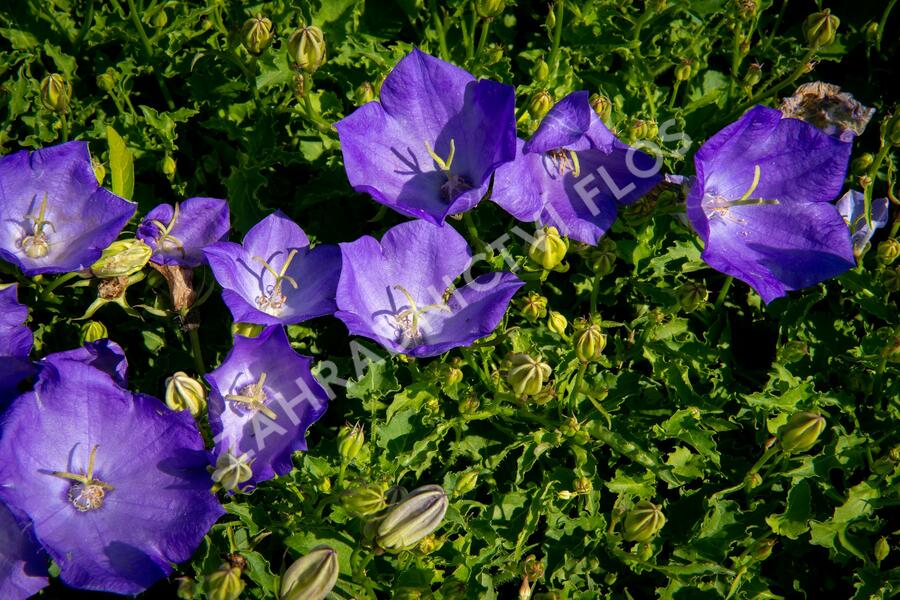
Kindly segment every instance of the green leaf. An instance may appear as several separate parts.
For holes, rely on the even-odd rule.
[[[111,125],[106,127],[109,155],[112,192],[128,200],[132,199],[134,188],[134,168],[133,157],[124,140]]]
[[[766,517],[766,521],[775,534],[782,535],[791,539],[796,539],[802,534],[809,530],[809,520],[811,516],[811,491],[807,480],[803,479],[793,485],[787,497],[787,510],[781,514],[774,514]]]

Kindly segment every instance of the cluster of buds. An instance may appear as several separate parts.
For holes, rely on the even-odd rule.
[[[332,547],[321,545],[312,549],[305,555],[296,561],[286,570],[282,579],[279,600],[323,600],[331,591],[335,585],[339,575],[339,564],[337,552]]]
[[[532,263],[541,268],[547,271],[554,270],[558,270],[568,250],[569,245],[567,240],[560,235],[556,227],[550,226],[541,228],[536,234],[535,237],[528,250],[528,256]]]
[[[551,366],[542,360],[523,353],[518,353],[510,356],[506,380],[516,395],[520,397],[537,395],[542,389],[552,372]]]

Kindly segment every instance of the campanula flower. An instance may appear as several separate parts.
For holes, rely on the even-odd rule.
[[[380,241],[368,236],[341,245],[343,264],[337,294],[338,317],[346,324],[351,334],[367,337],[376,341],[390,351],[419,357],[434,356],[456,347],[465,346],[489,334],[497,327],[513,295],[524,283],[510,272],[487,273],[458,288],[454,288],[454,281],[470,267],[472,254],[464,239],[450,226],[439,227],[425,221],[418,220],[400,224],[388,230]]]
[[[19,518],[7,507],[0,502],[0,576],[0,598],[7,600],[23,600],[32,596],[48,584],[46,558],[41,558],[39,545],[35,541],[31,525],[27,518]]]
[[[491,199],[519,220],[556,227],[560,234],[594,246],[615,221],[617,205],[635,202],[661,180],[655,160],[648,155],[623,143],[607,129],[590,105],[588,92],[580,91],[569,94],[549,111],[529,141],[518,140],[516,160],[498,167]]]
[[[838,201],[836,205],[840,214],[850,229],[854,253],[857,257],[862,254],[877,229],[886,226],[888,219],[888,209],[889,203],[887,198],[874,199],[872,203],[871,227],[867,222],[865,214],[865,202],[863,193],[856,190],[848,190]]]
[[[35,536],[58,567],[61,580],[71,587],[135,595],[172,572],[172,564],[187,561],[224,510],[210,490],[212,484],[202,438],[189,414],[172,412],[158,399],[126,391],[104,372],[75,360],[46,358],[33,390],[15,399],[6,412],[0,442],[0,500],[32,520]]]
[[[207,247],[204,251],[216,279],[224,289],[222,297],[232,314],[235,321],[265,325],[276,324],[293,324],[335,312],[334,296],[340,267],[340,252],[335,245],[320,245],[313,249],[309,248],[310,242],[300,227],[277,210],[251,228],[244,238],[243,245],[230,242],[218,242]]]
[[[693,227],[704,241],[705,248],[701,256],[712,268],[746,282],[755,289],[766,303],[793,290],[805,288],[845,272],[856,264],[849,229],[832,201],[839,194],[846,172],[852,144],[839,140],[798,119],[784,118],[778,110],[757,106],[709,139],[695,155],[696,176],[687,198],[687,215]]]
[[[204,248],[225,238],[230,228],[229,211],[227,202],[221,199],[196,197],[174,205],[160,204],[143,218],[137,230],[137,237],[153,249],[151,261],[157,264],[196,267],[206,262],[203,252]]]
[[[486,193],[494,169],[515,157],[514,87],[489,80],[478,80],[464,70],[415,49],[395,66],[381,86],[380,100],[367,103],[336,124],[349,181],[356,191],[370,194],[376,201],[406,215],[439,224],[449,215],[466,212],[474,207]]]
[[[292,469],[291,455],[295,451],[307,449],[305,434],[310,425],[320,418],[327,408],[328,396],[310,372],[311,358],[297,354],[291,347],[284,328],[270,325],[254,338],[236,336],[234,346],[221,365],[206,376],[211,388],[209,399],[209,420],[214,439],[218,465],[226,454],[238,459],[245,456],[250,469],[249,477],[235,478],[233,484],[247,482],[248,486],[286,473]],[[240,462],[232,460],[233,468],[223,467],[222,480],[228,480],[231,474],[240,472]]]
[[[17,298],[17,285],[13,284],[0,289],[0,409],[17,394],[17,385],[24,379],[32,374],[34,370],[28,358],[33,344],[32,331],[24,324],[28,317],[28,308],[19,302]]]
[[[69,142],[32,152],[22,151],[0,158],[0,258],[17,266],[28,276],[46,273],[62,273],[86,269],[98,259],[103,251],[118,235],[135,212],[136,205],[100,187],[93,170],[87,142]]]

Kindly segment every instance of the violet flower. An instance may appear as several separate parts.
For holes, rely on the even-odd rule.
[[[390,351],[420,357],[434,356],[456,347],[465,346],[489,334],[497,327],[513,295],[524,283],[510,272],[488,273],[455,290],[453,281],[469,268],[472,254],[464,239],[450,226],[439,227],[424,221],[418,220],[400,224],[388,230],[380,241],[368,236],[341,245],[343,264],[336,298],[338,309],[335,315],[345,323],[351,334],[372,338]]]
[[[293,324],[331,313],[335,310],[334,297],[340,266],[340,252],[335,245],[322,245],[310,250],[308,238],[299,226],[277,210],[249,230],[241,245],[230,242],[219,242],[207,247],[204,251],[215,277],[224,290],[222,296],[235,321],[267,325],[274,324]]]
[[[141,222],[137,230],[137,237],[153,249],[152,262],[163,265],[176,265],[186,267],[196,267],[206,262],[203,252],[204,248],[225,238],[230,228],[229,209],[225,200],[195,196],[173,206],[168,204],[160,204],[147,214]]]
[[[34,373],[34,368],[28,357],[33,345],[33,336],[31,330],[24,324],[28,317],[28,308],[17,301],[17,285],[10,285],[0,290],[0,410],[18,394],[18,383]]]
[[[804,288],[845,272],[856,265],[848,226],[832,202],[840,191],[846,172],[851,146],[800,120],[783,117],[778,110],[757,106],[709,139],[695,155],[696,178],[687,198],[687,214],[692,225],[706,244],[701,257],[714,269],[746,282],[757,291],[766,303],[793,290]]]
[[[0,258],[16,265],[28,276],[46,273],[63,273],[86,269],[98,259],[103,251],[117,236],[136,210],[136,205],[100,187],[93,170],[86,142],[69,142],[32,152],[22,151],[0,158]]]
[[[298,354],[292,349],[284,329],[278,325],[265,328],[255,339],[236,335],[233,348],[220,366],[206,376],[211,388],[209,400],[209,420],[215,443],[215,453],[218,458],[228,452],[234,457],[245,457],[252,470],[252,476],[246,479],[248,487],[290,471],[292,467],[291,457],[293,452],[307,449],[305,434],[310,425],[319,419],[327,408],[328,396],[312,375],[310,368],[312,358]]]
[[[474,207],[487,192],[492,172],[501,164],[515,158],[514,87],[489,80],[477,80],[464,70],[415,49],[397,64],[381,85],[380,101],[369,102],[335,124],[339,135],[348,179],[355,190],[369,194],[377,201],[403,214],[441,224],[448,215],[466,212]]]
[[[887,198],[873,199],[871,219],[871,228],[866,219],[864,194],[856,190],[848,190],[838,201],[836,205],[840,214],[850,229],[854,253],[858,257],[863,253],[876,230],[886,225],[888,220],[888,207],[889,203]]]
[[[58,365],[60,361],[75,361],[99,369],[111,377],[118,386],[127,387],[127,374],[128,364],[124,351],[119,344],[106,338],[89,342],[78,348],[62,352],[52,353],[37,363],[39,366],[48,365]]]
[[[538,129],[528,142],[518,140],[516,160],[497,168],[491,199],[517,219],[556,227],[560,234],[594,246],[616,219],[617,205],[635,202],[661,180],[658,166],[652,157],[625,144],[607,129],[590,105],[587,91],[572,92],[553,107],[543,119]]]
[[[40,557],[40,548],[34,538],[30,522],[26,519],[17,518],[10,509],[0,502],[0,542],[0,598],[7,600],[23,600],[30,597],[48,585],[46,559]]]
[[[172,564],[187,560],[224,510],[210,490],[211,482],[202,438],[189,414],[172,412],[158,399],[121,389],[105,372],[73,360],[47,358],[33,391],[25,393],[13,402],[5,414],[0,442],[0,500],[31,519],[36,537],[59,568],[61,580],[72,587],[135,595],[172,572]]]

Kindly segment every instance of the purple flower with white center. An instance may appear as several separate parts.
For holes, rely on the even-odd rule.
[[[471,266],[472,254],[464,239],[450,226],[439,227],[425,221],[418,220],[400,224],[388,230],[380,241],[368,236],[341,245],[343,264],[336,297],[338,309],[335,315],[345,323],[351,334],[372,338],[390,351],[420,357],[435,356],[456,347],[471,345],[474,341],[488,335],[497,327],[513,295],[525,283],[509,272],[488,273],[457,289],[452,283]]]
[[[230,242],[219,242],[207,247],[204,251],[216,279],[224,289],[222,296],[235,321],[267,325],[296,323],[335,312],[334,298],[340,266],[340,251],[335,245],[320,245],[313,249],[309,248],[310,241],[300,227],[278,210],[251,228],[244,238],[243,245]]]
[[[33,336],[31,330],[24,324],[28,317],[28,308],[17,301],[17,285],[10,285],[0,290],[0,410],[9,401],[18,394],[18,384],[33,373],[34,369],[28,357],[33,345]]]
[[[23,600],[32,596],[48,585],[46,558],[41,557],[40,548],[34,538],[30,523],[25,519],[17,518],[8,507],[0,503],[0,576],[0,598],[7,600]]]
[[[516,160],[497,168],[491,199],[517,219],[556,227],[561,234],[575,240],[595,245],[615,221],[618,204],[629,204],[640,198],[661,180],[657,163],[654,158],[623,143],[607,129],[590,105],[587,91],[572,92],[553,107],[543,119],[538,129],[528,142],[518,140]]]
[[[491,174],[499,165],[515,159],[515,89],[511,86],[488,80],[478,80],[464,70],[415,49],[397,64],[382,84],[379,101],[369,102],[335,124],[339,135],[348,179],[356,191],[370,194],[377,201],[405,215],[441,224],[447,216],[471,210],[487,192]]]
[[[172,572],[172,564],[188,560],[223,509],[210,490],[209,460],[196,425],[188,414],[171,412],[160,400],[120,388],[105,372],[73,360],[47,358],[32,392],[24,393],[6,410],[0,442],[0,500],[32,520],[35,537],[59,567],[61,580],[71,587],[135,595]]]
[[[887,198],[874,199],[872,203],[871,228],[867,222],[865,212],[865,205],[864,194],[856,190],[848,190],[838,201],[836,205],[840,214],[850,229],[854,253],[858,257],[863,253],[876,230],[886,225],[888,220],[888,207],[889,203]]]
[[[157,264],[196,267],[206,262],[203,252],[204,248],[225,238],[230,228],[229,208],[225,200],[195,196],[175,205],[160,204],[145,216],[138,227],[136,237],[152,248],[153,252],[151,261]]]
[[[99,258],[104,248],[114,241],[136,210],[136,205],[100,187],[93,170],[86,142],[69,142],[32,152],[22,151],[0,158],[0,258],[18,266],[27,277],[44,273],[63,273],[86,269]]]
[[[852,144],[832,137],[803,121],[784,117],[778,110],[757,106],[709,139],[695,155],[696,178],[687,198],[687,214],[692,225],[706,244],[701,257],[714,269],[746,282],[757,291],[766,303],[793,290],[802,289],[843,273],[856,265],[849,229],[832,201],[840,191],[846,172]]]
[[[209,420],[215,443],[215,454],[219,458],[226,454],[249,461],[253,475],[243,480],[250,486],[290,471],[292,467],[291,457],[293,452],[307,449],[305,434],[310,425],[319,419],[326,410],[329,397],[310,372],[311,358],[297,354],[292,348],[282,326],[266,327],[255,339],[236,335],[233,348],[221,365],[206,376],[211,388],[209,400]]]

